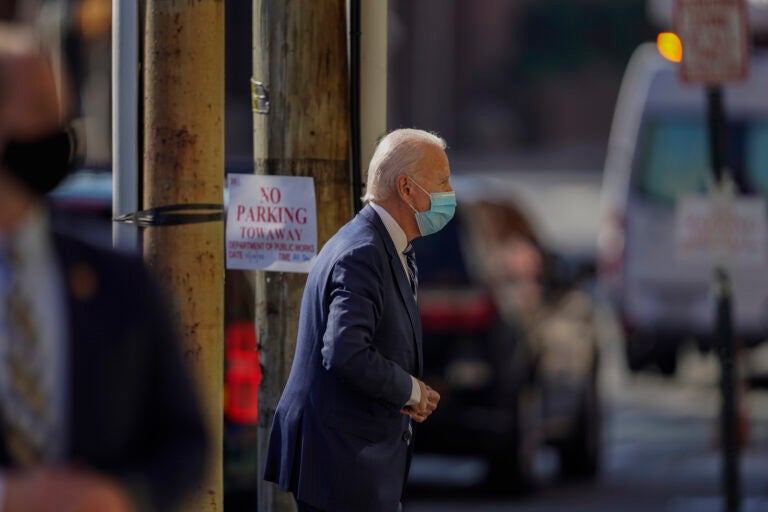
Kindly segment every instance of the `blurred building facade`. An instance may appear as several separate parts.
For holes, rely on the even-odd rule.
[[[434,131],[446,138],[459,165],[464,155],[473,161],[515,155],[528,166],[562,167],[566,164],[600,169],[620,79],[631,52],[639,43],[654,38],[646,13],[646,0],[389,0],[388,128],[412,126]],[[67,50],[80,93],[80,114],[87,118],[89,164],[106,167],[110,161],[110,0],[7,0],[0,3],[0,18],[40,19],[41,8],[61,17],[59,29],[74,33]],[[253,158],[249,83],[252,65],[252,1],[226,2],[227,86],[226,138],[228,159],[241,167]]]
[[[641,42],[652,39],[654,35],[647,18],[645,0],[419,0],[390,0],[389,81],[389,128],[413,126],[438,132],[448,140],[455,153],[483,158],[513,154],[547,154],[546,165],[555,165],[559,157],[565,163],[601,167],[612,115],[621,77],[632,50]]]

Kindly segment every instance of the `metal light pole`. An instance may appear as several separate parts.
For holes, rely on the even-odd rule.
[[[360,125],[360,174],[363,185],[366,181],[368,165],[379,139],[387,132],[388,27],[388,0],[353,0],[360,1],[360,81]]]
[[[113,201],[113,218],[138,211],[138,89],[139,85],[138,28],[138,2],[134,0],[112,0],[112,107]],[[113,244],[116,248],[130,252],[137,252],[139,248],[139,233],[136,227],[119,222],[113,222]]]

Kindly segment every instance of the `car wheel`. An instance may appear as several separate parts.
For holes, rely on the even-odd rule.
[[[567,478],[592,478],[599,472],[602,439],[601,438],[602,426],[596,372],[592,376],[584,387],[574,427],[569,437],[558,446],[561,474]]]
[[[654,336],[645,332],[635,332],[626,336],[625,346],[626,354],[626,360],[629,368],[632,372],[636,372],[640,371],[653,362],[656,341]]]
[[[627,337],[626,346],[627,363],[631,371],[636,372],[650,368],[657,368],[662,375],[669,376],[674,376],[677,369],[679,339],[671,336],[664,336],[648,332],[637,332]]]
[[[670,341],[676,345],[665,347],[660,346],[656,358],[656,363],[658,366],[661,373],[665,376],[673,376],[676,374],[678,358],[676,341]]]
[[[516,402],[516,418],[514,428],[511,434],[512,442],[505,449],[501,449],[489,456],[489,467],[488,482],[492,489],[505,493],[522,494],[528,492],[533,489],[536,483],[536,461],[542,442],[541,418],[542,410],[540,390],[534,386],[526,386],[519,392]]]

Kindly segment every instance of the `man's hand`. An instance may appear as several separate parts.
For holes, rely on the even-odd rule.
[[[417,404],[404,407],[401,412],[410,416],[415,421],[420,423],[426,420],[427,418],[437,407],[440,397],[439,393],[431,388],[419,379],[417,381],[420,387],[421,395],[421,401]]]
[[[93,472],[78,469],[56,468],[40,468],[28,472],[7,474],[5,503],[1,509],[6,512],[135,512],[127,492],[118,482]]]

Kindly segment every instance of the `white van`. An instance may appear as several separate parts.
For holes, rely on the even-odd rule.
[[[671,374],[675,371],[677,350],[682,341],[693,337],[704,347],[709,346],[714,334],[715,305],[712,290],[712,268],[680,265],[675,259],[674,216],[675,200],[682,195],[706,193],[711,174],[705,91],[703,87],[683,84],[678,77],[678,65],[662,57],[656,45],[649,43],[639,47],[632,56],[622,82],[611,130],[604,175],[600,234],[598,244],[598,268],[600,279],[616,306],[624,329],[629,367],[635,370],[654,363],[663,373]],[[740,194],[768,196],[768,53],[755,49],[752,56],[749,78],[746,82],[723,86],[723,98],[728,126],[727,139],[728,157],[724,160],[733,169]],[[762,268],[733,267],[734,325],[737,338],[748,344],[758,343],[768,336],[768,264],[767,260]]]

